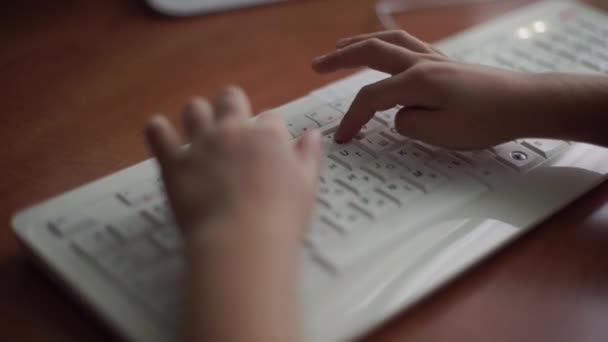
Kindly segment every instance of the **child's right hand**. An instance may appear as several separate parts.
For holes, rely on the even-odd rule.
[[[338,142],[346,142],[353,138],[363,125],[374,116],[375,112],[385,110],[400,105],[404,107],[396,116],[395,123],[397,131],[406,136],[450,149],[480,149],[525,136],[543,136],[564,137],[572,125],[572,115],[579,114],[582,108],[578,103],[583,102],[583,106],[589,106],[592,101],[582,101],[593,96],[586,84],[601,84],[600,80],[581,76],[562,74],[529,74],[453,61],[430,46],[402,31],[389,31],[353,37],[338,42],[338,49],[313,61],[313,68],[318,72],[325,73],[344,68],[367,67],[391,74],[389,78],[367,86],[361,89],[335,135]]]

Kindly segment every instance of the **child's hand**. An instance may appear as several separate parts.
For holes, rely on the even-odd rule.
[[[205,238],[227,233],[230,237],[273,234],[271,240],[279,239],[283,242],[296,242],[303,228],[309,223],[317,181],[321,147],[319,133],[313,131],[294,145],[288,141],[289,135],[281,119],[274,115],[268,115],[255,122],[250,121],[251,110],[247,97],[239,88],[228,88],[220,95],[213,107],[204,99],[194,100],[184,111],[184,127],[191,144],[189,148],[179,147],[182,143],[175,130],[164,117],[156,117],[149,122],[146,133],[151,150],[158,159],[169,198],[178,223],[187,235],[200,231]]]
[[[189,148],[183,148],[175,130],[164,117],[156,117],[149,122],[146,132],[150,147],[159,162],[170,202],[179,225],[185,233],[188,263],[183,334],[186,341],[297,341],[299,336],[296,282],[299,243],[302,231],[309,223],[316,189],[321,151],[321,140],[318,132],[311,132],[294,145],[288,141],[289,135],[279,116],[266,116],[255,122],[248,120],[251,112],[248,100],[241,90],[230,87],[219,96],[213,107],[204,98],[193,101],[184,112],[184,127],[191,144]]]
[[[353,138],[363,125],[374,116],[375,112],[388,109],[398,105],[405,106],[396,117],[395,127],[401,134],[437,145],[455,149],[471,149],[484,148],[533,132],[541,125],[547,126],[547,122],[540,117],[530,116],[531,111],[540,112],[538,105],[543,103],[534,76],[487,67],[454,62],[428,45],[402,31],[390,31],[354,37],[339,41],[337,50],[313,60],[313,68],[320,73],[331,72],[339,69],[365,66],[394,75],[360,90],[335,136],[337,141],[347,141]]]

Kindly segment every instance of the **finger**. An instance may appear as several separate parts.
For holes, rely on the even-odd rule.
[[[407,72],[399,75],[388,78],[364,87],[358,93],[341,122],[335,135],[335,141],[339,143],[344,143],[350,141],[370,119],[374,116],[377,111],[381,111],[389,109],[399,105],[406,106],[418,102],[415,85],[408,83]]]
[[[194,141],[199,137],[207,134],[212,130],[214,122],[213,121],[213,109],[207,100],[199,97],[192,100],[183,112],[183,124],[189,140]]]
[[[251,106],[248,97],[242,89],[238,87],[230,86],[221,91],[214,103],[216,119],[221,120],[228,116],[233,116],[240,119],[245,119],[251,116]]]
[[[397,74],[409,68],[417,62],[418,56],[414,53],[404,48],[374,38],[350,45],[342,49],[337,50],[326,55],[318,57],[313,60],[313,69],[320,73],[327,73],[346,68],[367,67],[380,71],[392,74]]]
[[[178,156],[180,149],[180,139],[175,129],[167,119],[163,116],[156,116],[148,121],[145,130],[148,145],[152,153],[158,160],[162,168],[168,167]]]
[[[322,142],[321,135],[319,130],[312,130],[303,135],[298,141],[295,146],[297,154],[302,162],[308,176],[310,177],[311,183],[316,185],[320,174],[320,168],[322,152]]]
[[[415,52],[424,53],[430,53],[434,52],[430,45],[422,41],[403,30],[392,30],[388,31],[383,31],[359,35],[338,40],[337,45],[338,48],[342,48],[366,40],[375,38],[410,50]]]

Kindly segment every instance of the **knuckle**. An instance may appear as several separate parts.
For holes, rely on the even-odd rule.
[[[437,59],[441,60],[445,60],[446,59],[446,55],[439,49],[430,44],[427,43],[428,48],[432,53],[433,56]]]
[[[359,111],[363,111],[372,110],[376,107],[376,103],[378,102],[378,97],[379,93],[376,86],[374,84],[370,84],[365,86],[360,89],[355,98],[351,106],[351,107],[356,107]]]
[[[428,84],[432,82],[432,76],[435,72],[435,66],[431,63],[419,63],[412,67],[409,72],[409,76],[411,80],[420,84]]]
[[[383,45],[383,41],[381,39],[377,38],[374,37],[367,40],[363,42],[363,47],[370,50],[378,50],[382,49]]]
[[[430,52],[420,54],[421,59],[424,60],[428,61],[437,62],[447,61],[447,59],[441,54],[436,51],[432,46],[427,44],[426,46],[429,51]]]
[[[391,31],[391,33],[394,37],[399,39],[401,40],[405,40],[409,38],[409,34],[404,30],[395,30]]]
[[[365,106],[365,107],[370,105],[368,104],[375,98],[374,93],[375,95],[375,89],[371,85],[367,85],[367,86],[362,87],[357,94],[351,106],[356,106],[360,107]]]
[[[220,95],[223,96],[228,96],[232,95],[236,93],[240,93],[242,91],[241,88],[233,84],[231,84],[224,86],[220,91]]]
[[[375,91],[374,87],[371,85],[364,85],[359,91],[357,95],[357,98],[367,98],[372,97]]]

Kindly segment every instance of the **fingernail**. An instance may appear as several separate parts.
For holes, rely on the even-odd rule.
[[[339,39],[336,44],[336,47],[341,48],[349,44],[352,40],[352,38],[341,38],[343,39]]]
[[[225,86],[220,92],[220,97],[225,99],[235,97],[240,90],[235,86]]]
[[[344,144],[346,142],[346,138],[345,140],[340,133],[336,132],[335,136],[334,137],[334,141],[339,144]]]

